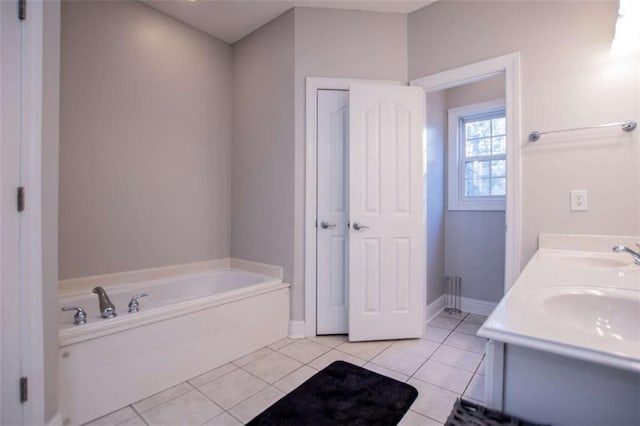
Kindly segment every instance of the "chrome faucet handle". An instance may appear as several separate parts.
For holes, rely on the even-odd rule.
[[[64,306],[60,309],[63,311],[68,311],[75,310],[76,312],[74,316],[74,325],[81,325],[86,323],[87,321],[86,317],[87,319],[86,313],[82,307],[80,306]]]
[[[127,311],[130,313],[135,313],[139,311],[139,304],[138,299],[142,297],[146,297],[149,295],[145,293],[141,293],[133,296],[128,306],[129,310]]]

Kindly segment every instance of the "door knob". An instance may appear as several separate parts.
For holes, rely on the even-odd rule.
[[[330,224],[328,221],[324,220],[320,222],[320,225],[322,229],[326,229],[333,228],[337,225],[333,224]]]
[[[370,227],[365,225],[355,222],[353,224],[353,229],[357,231],[363,229],[367,229]]]

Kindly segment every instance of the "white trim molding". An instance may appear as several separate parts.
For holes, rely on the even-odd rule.
[[[306,330],[305,321],[297,321],[291,320],[289,322],[288,333],[288,337],[292,339],[300,339],[306,337]]]
[[[434,301],[428,304],[425,311],[425,324],[429,323],[432,320],[444,310],[445,304],[445,295],[442,295]]]
[[[328,78],[306,77],[306,95],[305,162],[305,248],[304,256],[305,260],[305,336],[316,336],[316,222],[317,168],[317,90],[339,90],[348,91],[351,83],[383,84],[400,85],[407,84],[401,81],[371,80],[339,78]]]
[[[521,270],[521,234],[522,230],[521,213],[521,149],[523,142],[521,135],[520,66],[520,53],[516,52],[431,75],[411,81],[411,85],[423,87],[427,93],[446,89],[483,80],[490,77],[505,74],[506,101],[507,151],[506,155],[507,167],[507,180],[505,218],[506,222],[505,251],[505,275],[504,292],[506,293],[516,280]]]
[[[461,311],[486,316],[490,315],[497,305],[497,303],[476,299],[461,297]]]

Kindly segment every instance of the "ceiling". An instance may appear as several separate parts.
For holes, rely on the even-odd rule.
[[[271,0],[141,0],[146,4],[229,43],[234,43],[286,11],[292,7],[316,7],[346,9],[382,12],[391,12],[407,14],[436,1],[436,0],[351,0],[346,1],[328,0],[299,0],[293,1]]]

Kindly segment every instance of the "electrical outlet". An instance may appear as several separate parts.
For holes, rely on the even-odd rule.
[[[586,211],[588,207],[587,202],[587,190],[570,190],[571,200],[571,211]]]

